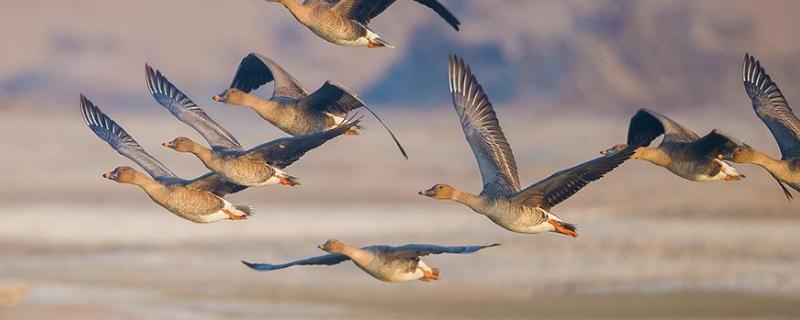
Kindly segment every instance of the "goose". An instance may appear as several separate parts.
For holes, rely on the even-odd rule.
[[[739,143],[724,133],[715,129],[702,138],[695,133],[662,114],[645,108],[637,111],[630,121],[628,139],[644,134],[656,136],[664,135],[663,141],[656,147],[643,146],[637,149],[631,158],[645,160],[667,169],[678,176],[691,181],[736,181],[746,177],[721,158],[735,148]],[[628,147],[628,144],[621,144],[600,152],[603,154],[610,154]]]
[[[521,190],[516,164],[512,150],[503,133],[491,103],[468,66],[461,58],[451,55],[449,59],[449,83],[455,109],[459,117],[463,131],[477,161],[483,183],[483,189],[478,196],[458,189],[447,184],[436,184],[418,194],[440,200],[450,200],[458,202],[487,217],[496,224],[510,231],[531,234],[546,232],[554,232],[574,237],[578,236],[575,226],[562,220],[549,211],[555,206],[570,197],[591,182],[597,180],[621,164],[631,156],[638,145],[627,147],[616,153],[594,159],[574,167],[560,171],[526,188]]]
[[[327,41],[338,45],[374,48],[381,47],[394,48],[389,43],[380,38],[380,36],[368,27],[369,22],[393,4],[397,0],[341,0],[335,3],[328,0],[307,0],[302,4],[295,0],[265,0],[269,2],[282,3],[296,19],[318,36]],[[437,0],[415,0],[415,1],[432,9],[438,14],[458,32],[461,23],[454,15]]]
[[[81,95],[81,111],[85,122],[93,132],[118,152],[136,163],[147,172],[150,176],[144,174],[129,166],[121,166],[108,173],[102,174],[104,178],[120,183],[133,184],[143,189],[153,201],[177,216],[196,223],[209,223],[224,220],[243,220],[252,214],[253,210],[252,206],[242,205],[234,205],[222,198],[226,194],[238,192],[246,188],[226,181],[216,174],[209,173],[193,180],[180,179],[165,166],[145,151],[137,141],[112,119],[104,113],[85,96]]]
[[[359,120],[346,121],[330,129],[299,136],[282,138],[265,143],[245,151],[235,137],[212,119],[195,103],[170,82],[161,72],[146,65],[146,80],[148,88],[154,99],[178,119],[193,128],[204,137],[211,147],[210,149],[185,137],[179,137],[163,143],[163,146],[179,152],[194,154],[208,169],[218,174],[228,181],[245,186],[261,186],[275,184],[294,186],[299,184],[298,179],[282,170],[296,161],[307,152],[348,131],[358,124]],[[280,154],[276,154],[277,149]]]
[[[282,269],[298,265],[335,265],[345,261],[350,260],[361,269],[376,279],[387,282],[403,282],[417,280],[426,281],[435,281],[440,279],[440,270],[429,266],[419,257],[435,254],[470,254],[489,247],[499,246],[499,243],[477,246],[442,246],[426,244],[410,244],[399,246],[376,245],[359,248],[345,244],[338,240],[332,239],[317,247],[328,254],[281,264],[265,264],[242,261],[250,269],[258,271],[270,271]]]
[[[409,159],[406,152],[393,133],[377,114],[372,111],[360,98],[343,86],[327,81],[316,91],[311,93],[293,76],[272,60],[258,53],[251,53],[244,58],[239,65],[229,88],[212,98],[215,101],[231,105],[247,106],[252,109],[264,119],[286,133],[296,136],[329,129],[343,123],[348,113],[362,107],[372,114],[387,131],[405,159]],[[273,96],[266,100],[250,93],[259,87],[274,81]],[[355,126],[345,134],[358,136],[363,127]]]
[[[775,82],[772,81],[770,77],[757,59],[749,54],[745,54],[743,66],[743,82],[745,90],[751,100],[753,108],[756,114],[768,128],[777,142],[781,152],[781,159],[776,159],[745,144],[735,147],[730,160],[737,163],[748,163],[760,166],[767,170],[778,182],[787,198],[791,200],[793,196],[785,186],[786,185],[800,193],[800,121],[789,106],[787,101]]]

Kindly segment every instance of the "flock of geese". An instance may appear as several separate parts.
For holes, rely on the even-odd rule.
[[[146,84],[152,97],[176,118],[199,133],[205,144],[183,137],[164,142],[163,146],[179,152],[193,154],[211,172],[189,181],[179,177],[151,155],[116,122],[85,96],[80,97],[81,112],[86,123],[93,132],[118,152],[140,166],[147,174],[128,166],[120,166],[102,176],[108,180],[139,186],[153,201],[181,218],[198,223],[247,219],[254,211],[251,206],[229,203],[223,196],[252,187],[275,185],[297,186],[300,179],[284,171],[308,152],[341,135],[361,134],[360,116],[352,116],[353,111],[362,108],[374,116],[386,129],[404,157],[409,157],[387,125],[355,94],[343,86],[329,81],[310,93],[297,79],[268,57],[253,52],[242,60],[228,89],[212,98],[218,102],[249,107],[265,120],[290,135],[245,149],[232,134],[216,122],[160,72],[146,64]],[[730,163],[750,163],[763,167],[777,180],[787,198],[791,200],[790,188],[800,192],[800,121],[793,113],[778,87],[754,57],[745,54],[743,69],[744,88],[756,113],[773,134],[782,152],[781,160],[774,158],[717,130],[702,137],[660,113],[642,108],[631,118],[626,142],[601,152],[602,156],[553,174],[523,189],[519,180],[516,161],[487,95],[463,59],[451,54],[448,63],[450,95],[466,139],[476,159],[484,188],[476,195],[445,184],[437,184],[418,194],[436,199],[457,201],[509,231],[531,234],[554,232],[578,238],[576,226],[564,221],[550,211],[591,182],[599,179],[629,159],[642,159],[667,169],[679,177],[693,181],[735,181],[744,178]],[[395,246],[376,245],[359,248],[332,238],[318,247],[328,254],[281,264],[243,263],[254,270],[267,271],[298,265],[333,265],[349,260],[376,279],[390,282],[438,280],[441,272],[422,261],[419,257],[434,254],[467,254],[500,244],[477,246],[444,246],[421,244]],[[367,26],[369,21],[387,9],[395,0],[308,0],[301,4],[295,0],[266,0],[283,4],[297,20],[323,39],[336,44],[349,46],[386,47],[391,46]],[[458,31],[460,22],[437,0],[414,0],[432,9]],[[251,92],[268,82],[274,85],[272,97],[265,99]],[[653,140],[663,135],[663,141],[656,147],[649,147]]]

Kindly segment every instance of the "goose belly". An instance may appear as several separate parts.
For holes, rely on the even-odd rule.
[[[169,211],[185,219],[200,223],[213,222],[208,220],[210,215],[214,215],[222,209],[224,205],[223,201],[211,193],[181,187],[174,189],[164,198],[158,200],[154,198],[156,202]]]
[[[540,233],[554,230],[554,226],[546,221],[550,218],[547,212],[539,208],[526,207],[510,204],[497,203],[491,206],[489,212],[486,213],[487,217],[496,224],[510,231],[519,233],[532,234]]]
[[[387,261],[381,258],[376,258],[367,265],[363,265],[356,263],[357,266],[376,279],[387,282],[401,282],[415,280],[420,278],[425,274],[418,266],[418,259],[402,258],[398,258]]]
[[[359,45],[357,40],[362,36],[363,32],[358,24],[347,19],[343,19],[336,15],[330,14],[327,12],[322,12],[319,16],[315,17],[314,21],[320,21],[323,23],[315,23],[307,25],[307,26],[313,33],[327,41],[338,45],[353,46]]]
[[[711,181],[723,179],[724,175],[720,177],[720,168],[714,165],[711,160],[701,162],[699,161],[672,161],[666,168],[671,172],[685,179],[692,181]]]
[[[252,161],[244,159],[237,159],[233,160],[225,161],[217,173],[221,175],[227,180],[240,185],[247,186],[259,186],[264,184],[274,175],[274,171],[265,161]]]

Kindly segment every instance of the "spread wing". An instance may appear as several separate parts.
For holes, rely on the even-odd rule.
[[[571,168],[560,171],[530,186],[511,197],[511,201],[533,207],[538,207],[547,210],[568,199],[588,184],[601,178],[607,173],[613,170],[632,156],[634,152],[641,144],[628,145],[624,150],[600,157]]]
[[[510,194],[520,190],[517,168],[512,150],[503,133],[491,103],[473,74],[461,58],[451,55],[449,61],[449,75],[450,89],[453,99],[453,104],[458,115],[466,138],[477,160],[484,186],[484,191],[495,192],[502,194]]]
[[[497,243],[492,243],[494,244],[475,246],[442,246],[427,244],[411,244],[395,247],[386,247],[385,252],[396,257],[403,257],[412,258],[435,254],[470,254],[486,248],[498,246],[501,244]]]
[[[800,122],[794,113],[780,90],[757,60],[752,56],[746,53],[743,66],[743,81],[745,89],[752,102],[753,109],[769,129],[780,147],[783,159],[800,157]]]
[[[669,118],[659,113],[649,109],[643,108],[638,111],[632,118],[630,122],[628,134],[628,143],[630,146],[632,140],[640,136],[645,135],[657,137],[659,135],[664,134],[664,142],[690,142],[699,139],[699,135],[675,122]]]
[[[262,159],[272,166],[283,169],[296,161],[307,152],[342,134],[346,133],[349,129],[358,124],[360,120],[356,120],[348,121],[343,124],[331,129],[299,136],[286,137],[274,140],[255,147],[251,149],[247,152],[247,156]]]
[[[691,152],[698,158],[707,158],[716,157],[721,154],[724,155],[732,153],[733,151],[739,144],[736,140],[717,130],[713,130],[713,131],[701,138],[693,142],[689,147]]]
[[[220,197],[241,191],[249,187],[229,182],[214,172],[210,172],[202,176],[190,181],[187,181],[183,184],[188,187],[194,188],[199,190],[211,192]]]
[[[301,100],[298,104],[304,108],[318,112],[327,112],[338,116],[342,116],[357,108],[366,107],[366,103],[361,100],[357,95],[353,93],[343,86],[326,81],[326,83],[317,90]]]
[[[344,116],[353,110],[362,107],[375,117],[378,121],[387,131],[403,155],[407,160],[408,156],[394,134],[376,113],[371,110],[357,95],[343,86],[328,81],[320,88],[299,102],[300,107],[309,109],[318,112],[324,112],[339,116]]]
[[[135,162],[156,180],[163,181],[178,179],[168,168],[149,154],[121,127],[113,120],[105,114],[87,98],[81,94],[80,98],[82,115],[86,123],[93,132],[99,137],[105,141],[114,149],[124,156]]]
[[[281,264],[273,264],[251,263],[244,261],[241,262],[254,271],[269,271],[282,269],[298,265],[335,265],[350,259],[341,254],[327,254],[320,256],[298,260]]]
[[[229,88],[235,88],[248,93],[263,85],[273,81],[275,82],[273,96],[282,96],[294,98],[302,98],[308,95],[308,91],[303,87],[301,83],[279,65],[270,59],[258,53],[251,53],[242,60],[239,65]]]
[[[355,20],[365,25],[369,23],[374,18],[383,12],[397,0],[341,0],[331,9],[349,19]],[[449,24],[458,31],[460,27],[460,22],[446,7],[436,0],[414,0],[432,9]]]
[[[193,128],[204,137],[204,138],[215,151],[235,151],[242,150],[242,147],[235,137],[224,128],[212,119],[196,104],[171,83],[161,72],[146,65],[146,80],[149,91],[156,101],[170,112],[178,119]]]

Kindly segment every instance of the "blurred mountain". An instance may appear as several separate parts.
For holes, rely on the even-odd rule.
[[[81,91],[117,107],[132,107],[151,102],[144,86],[142,69],[145,61],[163,70],[170,78],[197,100],[207,103],[209,97],[226,87],[241,57],[254,50],[274,58],[312,89],[329,79],[357,90],[368,102],[414,108],[447,102],[445,57],[452,52],[463,56],[470,62],[495,103],[535,104],[539,108],[556,108],[628,111],[643,105],[664,109],[676,109],[710,105],[747,104],[739,80],[741,58],[748,51],[760,57],[772,75],[785,89],[800,84],[800,68],[793,63],[800,51],[800,40],[792,34],[800,25],[794,14],[795,1],[630,1],[446,1],[446,5],[463,21],[463,30],[456,33],[431,10],[412,1],[400,1],[372,22],[372,27],[398,49],[368,49],[340,47],[324,42],[303,27],[281,6],[260,1],[179,0],[38,1],[4,0],[4,10],[0,11],[0,28],[6,31],[0,62],[0,96],[53,104],[68,101],[71,107]],[[793,90],[784,90],[792,102]]]

